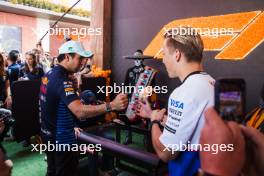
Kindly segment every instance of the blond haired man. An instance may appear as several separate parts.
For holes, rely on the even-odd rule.
[[[204,111],[209,107],[214,106],[214,86],[213,88],[214,79],[203,71],[202,65],[203,49],[203,43],[199,34],[192,28],[187,27],[177,28],[167,31],[164,38],[163,49],[164,55],[163,62],[170,78],[174,78],[178,77],[182,84],[174,90],[169,97],[168,106],[168,114],[166,117],[165,113],[166,109],[158,110],[151,110],[148,102],[142,103],[140,108],[138,110],[138,114],[143,117],[151,119],[151,129],[153,146],[157,154],[163,161],[168,162],[170,176],[191,176],[197,172],[200,167],[199,152],[194,148],[190,148],[186,149],[186,144],[199,144],[199,141],[201,130],[204,125]],[[160,124],[163,120],[165,123],[163,132],[161,129]]]

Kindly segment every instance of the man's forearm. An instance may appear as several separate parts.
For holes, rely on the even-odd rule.
[[[151,135],[153,147],[158,155],[159,157],[160,155],[163,151],[164,150],[163,146],[160,145],[160,143],[159,139],[161,135],[161,133],[162,133],[160,128],[158,124],[153,124],[152,127],[151,131]]]
[[[151,132],[152,132],[152,140],[153,148],[154,148],[156,153],[161,160],[165,162],[167,162],[177,156],[177,155],[176,153],[174,157],[171,152],[164,149],[166,148],[160,141],[160,139],[159,139],[162,134],[162,132],[158,124],[153,124]]]
[[[89,118],[101,115],[107,112],[106,108],[106,104],[101,104],[99,105],[82,105],[80,109],[79,118]]]
[[[68,107],[71,112],[79,119],[93,117],[103,114],[107,112],[114,111],[118,111],[126,108],[127,104],[127,100],[125,95],[121,94],[118,94],[116,98],[111,102],[109,103],[110,104],[106,103],[99,105],[85,105],[79,100],[81,99],[77,99],[68,104]]]

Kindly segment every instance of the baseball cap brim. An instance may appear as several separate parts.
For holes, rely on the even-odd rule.
[[[76,53],[83,57],[88,58],[93,56],[93,53],[90,51],[81,51],[83,52],[78,52]]]

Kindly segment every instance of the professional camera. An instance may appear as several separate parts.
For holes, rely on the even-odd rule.
[[[5,126],[11,127],[13,125],[15,121],[12,117],[10,111],[1,107],[3,107],[3,103],[4,102],[0,101],[0,106],[1,110],[0,119],[2,118],[4,122]]]
[[[9,126],[9,127],[13,125],[15,121],[10,115],[9,113],[2,113],[0,117],[1,118],[3,119],[5,126]]]

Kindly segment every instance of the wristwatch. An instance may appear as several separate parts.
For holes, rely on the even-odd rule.
[[[109,102],[104,103],[106,104],[106,112],[108,113],[112,111],[112,108]]]

